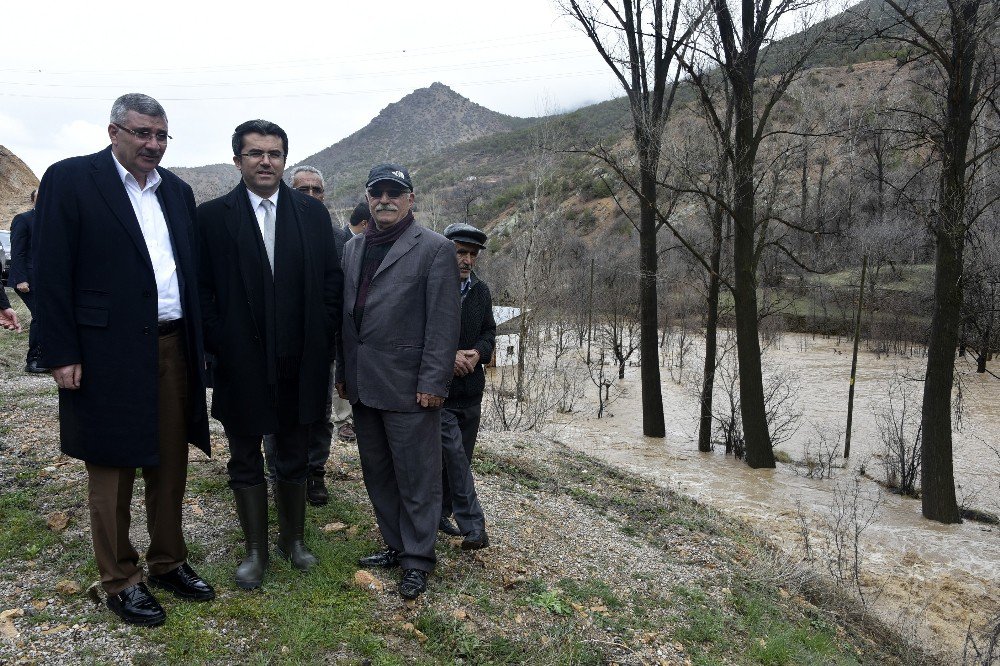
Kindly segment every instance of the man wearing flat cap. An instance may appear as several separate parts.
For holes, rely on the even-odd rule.
[[[407,169],[394,163],[373,166],[365,185],[371,218],[366,230],[345,244],[343,267],[345,279],[342,335],[343,353],[337,360],[337,391],[351,402],[364,480],[386,548],[359,561],[362,566],[403,567],[399,595],[412,600],[425,591],[427,578],[437,562],[434,551],[441,504],[441,409],[451,383],[459,333],[460,297],[454,286],[458,279],[453,242],[415,222],[412,210],[414,199],[413,186]]]
[[[455,223],[445,228],[444,235],[453,242],[459,271],[459,289],[461,296],[461,321],[459,343],[454,362],[452,386],[442,411],[443,484],[442,507],[439,529],[447,534],[464,537],[461,546],[463,550],[481,549],[489,545],[483,512],[479,503],[471,470],[471,461],[481,419],[481,404],[485,386],[484,364],[491,359],[495,341],[496,324],[493,316],[491,293],[485,282],[481,281],[473,270],[480,251],[486,247],[487,235],[469,224]],[[453,512],[457,526],[448,518]]]

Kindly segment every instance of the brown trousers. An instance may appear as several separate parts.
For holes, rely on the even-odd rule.
[[[188,403],[185,352],[182,330],[159,337],[159,429],[160,465],[142,468],[145,490],[147,528],[150,539],[146,559],[150,575],[162,575],[180,566],[187,560],[187,548],[182,531],[182,503],[186,482],[188,455],[186,428]],[[142,580],[143,572],[139,565],[139,556],[130,539],[131,513],[135,469],[103,466],[87,463],[88,481],[88,495],[94,551],[103,587],[109,595],[114,595]]]

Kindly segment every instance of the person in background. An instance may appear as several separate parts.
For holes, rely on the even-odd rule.
[[[326,464],[330,454],[335,424],[339,438],[348,441],[355,441],[354,432],[350,422],[351,412],[350,404],[336,395],[334,387],[334,375],[335,363],[331,361],[329,387],[324,417],[313,427],[309,437],[308,454],[307,501],[314,506],[326,505],[329,500],[329,493],[325,483]],[[323,202],[325,193],[324,180],[321,171],[312,166],[300,165],[291,170],[291,188]],[[274,481],[274,458],[275,436],[270,434],[264,437],[264,448],[265,462],[269,480]],[[339,228],[334,228],[334,239],[338,257],[342,256],[344,243],[351,237]]]
[[[32,239],[35,223],[35,214],[34,205],[36,200],[37,190],[33,190],[30,195],[32,209],[15,216],[11,224],[11,256],[8,279],[8,286],[13,288],[33,316],[29,325],[29,336],[27,356],[24,371],[30,373],[46,373],[46,369],[38,365],[39,348],[37,319],[34,315],[35,305],[34,306],[35,293],[32,289],[33,273]]]
[[[454,242],[459,275],[459,289],[461,296],[461,325],[458,349],[455,355],[454,378],[441,414],[443,459],[442,508],[439,529],[447,534],[464,536],[461,546],[463,550],[481,549],[489,545],[483,512],[478,500],[471,468],[471,463],[481,418],[481,406],[485,385],[484,365],[491,359],[495,343],[496,325],[492,312],[492,301],[489,287],[472,271],[480,252],[486,247],[487,235],[475,227],[462,223],[455,223],[445,227],[444,236]],[[448,518],[453,512],[457,527]]]

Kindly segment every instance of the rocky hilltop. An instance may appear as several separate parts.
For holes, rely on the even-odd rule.
[[[431,157],[450,147],[488,136],[510,132],[535,121],[505,115],[488,109],[464,97],[442,83],[434,83],[430,87],[418,89],[386,107],[365,127],[329,147],[298,162],[318,167],[326,176],[328,193],[341,192],[349,188],[359,194],[368,170],[373,163],[394,160],[411,166],[416,160]],[[189,168],[171,168],[175,173],[191,185],[199,202],[221,195],[233,187],[238,180],[238,173],[229,163]]]
[[[434,83],[429,87],[419,89],[386,107],[365,127],[328,148],[306,158],[301,163],[313,165],[322,170],[327,179],[329,189],[336,189],[346,183],[357,183],[359,192],[370,165],[378,162],[393,161],[409,165],[418,159],[426,158],[452,146],[490,135],[505,133],[532,121],[505,115],[485,108],[460,95],[444,84]]]
[[[33,189],[38,188],[39,180],[28,166],[18,157],[5,147],[0,144],[0,229],[9,229],[12,218],[17,214],[26,210],[30,207],[30,194]]]

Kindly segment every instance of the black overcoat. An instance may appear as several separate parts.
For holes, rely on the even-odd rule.
[[[264,259],[258,230],[245,186],[242,182],[228,194],[200,205],[197,212],[201,266],[199,276],[206,348],[215,358],[212,416],[240,435],[262,435],[278,431],[277,412],[274,401],[274,350],[266,338],[266,307],[262,281]],[[281,183],[275,224],[297,224],[302,245],[303,271],[304,338],[299,373],[299,422],[312,423],[323,418],[328,391],[330,363],[334,360],[335,339],[340,327],[343,278],[330,215],[322,203]]]
[[[42,177],[36,205],[34,284],[40,329],[41,365],[51,368],[81,363],[82,373],[80,389],[59,391],[61,446],[63,453],[96,464],[129,468],[159,465],[157,287],[149,254],[137,219],[108,147],[97,154],[71,158],[52,165]],[[187,441],[210,453],[204,382],[204,359],[197,288],[194,227],[195,207],[191,188],[168,170],[157,168],[162,180],[157,192],[169,229],[181,294],[188,365],[188,409]]]

